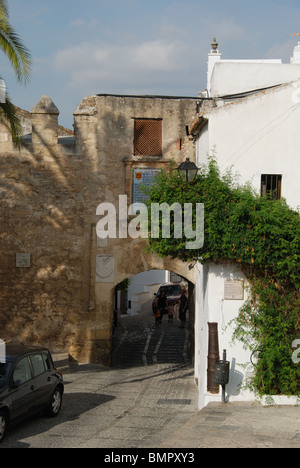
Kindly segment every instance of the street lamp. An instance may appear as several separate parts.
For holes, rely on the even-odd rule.
[[[180,165],[177,169],[181,177],[185,179],[187,183],[192,183],[196,178],[198,172],[198,168],[197,167],[194,163],[190,161],[190,158],[186,158],[186,161],[180,164]]]

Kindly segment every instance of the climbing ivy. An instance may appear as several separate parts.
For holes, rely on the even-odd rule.
[[[250,285],[248,298],[235,321],[234,338],[240,340],[252,350],[256,349],[256,371],[251,386],[260,394],[300,394],[300,365],[292,362],[292,344],[296,337],[300,337],[300,220],[299,213],[291,209],[284,200],[276,200],[271,196],[260,197],[249,184],[240,187],[231,171],[221,176],[216,160],[211,157],[208,166],[201,168],[194,183],[188,184],[178,174],[173,166],[169,172],[162,172],[148,191],[149,199],[149,207],[153,203],[181,204],[188,203],[203,203],[205,207],[204,244],[200,250],[187,250],[185,246],[186,238],[175,239],[173,234],[169,240],[162,237],[149,239],[149,249],[161,256],[169,256],[186,261],[198,261],[202,263],[227,263],[238,264],[246,276]],[[196,229],[196,220],[194,212],[193,224]],[[170,217],[172,225],[174,231],[174,218]]]

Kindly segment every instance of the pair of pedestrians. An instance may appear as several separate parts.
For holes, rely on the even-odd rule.
[[[166,292],[162,291],[160,296],[157,297],[156,302],[156,307],[155,324],[161,324],[163,316],[166,312],[168,315],[168,322],[173,324],[174,310],[174,305],[168,303],[168,300],[166,296]],[[186,291],[182,289],[181,294],[179,301],[179,319],[181,322],[180,328],[185,328],[186,317],[186,313],[188,308],[188,300],[186,296]]]

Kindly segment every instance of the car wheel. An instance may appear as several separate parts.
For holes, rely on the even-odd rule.
[[[4,439],[8,424],[8,419],[6,413],[2,411],[0,411],[0,444],[3,439]]]
[[[50,404],[46,411],[46,414],[50,417],[56,417],[59,413],[61,409],[62,403],[62,391],[58,386],[53,393]]]

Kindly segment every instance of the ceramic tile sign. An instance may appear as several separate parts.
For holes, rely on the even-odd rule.
[[[134,168],[132,172],[132,203],[145,203],[147,200],[147,194],[141,190],[142,186],[150,187],[152,183],[157,174],[161,172],[161,169],[145,168]]]

